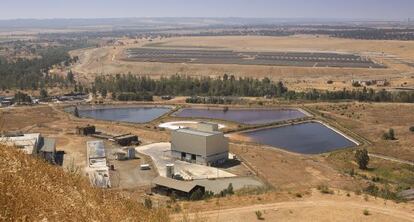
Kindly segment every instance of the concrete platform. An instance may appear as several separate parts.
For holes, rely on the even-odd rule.
[[[203,179],[220,178],[224,178],[235,177],[236,175],[217,168],[201,165],[186,162],[177,160],[171,156],[171,143],[155,143],[147,145],[136,147],[136,151],[145,155],[150,156],[158,170],[160,176],[166,176],[166,164],[171,164],[171,163],[175,165],[175,173],[179,173],[181,175],[187,180]]]

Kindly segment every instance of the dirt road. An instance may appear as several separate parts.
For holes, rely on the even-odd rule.
[[[255,212],[260,211],[266,221],[414,221],[414,216],[413,209],[408,210],[392,203],[379,203],[379,201],[359,201],[351,200],[347,201],[333,200],[307,200],[305,201],[294,201],[255,205],[243,207],[222,210],[208,211],[195,214],[190,214],[186,217],[194,220],[211,221],[256,221],[258,220]],[[174,215],[173,220],[178,221],[182,219],[184,215]],[[366,209],[369,215],[363,215]]]
[[[408,161],[399,159],[392,157],[387,156],[378,154],[369,154],[370,157],[378,158],[394,162],[403,164],[407,164],[413,166],[414,166],[414,162],[412,161]]]

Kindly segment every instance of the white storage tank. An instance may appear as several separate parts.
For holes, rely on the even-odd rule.
[[[166,164],[166,177],[169,178],[173,178],[174,174],[174,164]]]

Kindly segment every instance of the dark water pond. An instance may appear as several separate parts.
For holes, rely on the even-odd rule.
[[[211,119],[217,119],[236,122],[246,124],[263,124],[305,117],[306,115],[300,111],[295,109],[233,109],[229,109],[227,112],[222,109],[204,109],[190,108],[186,108],[177,112],[174,116],[181,117],[206,118]]]
[[[169,112],[172,109],[165,107],[128,107],[116,108],[110,107],[112,108],[104,108],[90,109],[91,108],[84,109],[79,109],[79,115],[82,117],[92,118],[95,119],[113,121],[125,122],[136,123],[146,123],[151,121]]]
[[[306,123],[275,128],[264,129],[246,133],[243,134],[250,138],[255,142],[281,148],[294,152],[308,154],[318,154],[349,147],[355,146],[356,144],[333,130],[320,123],[314,122]]]

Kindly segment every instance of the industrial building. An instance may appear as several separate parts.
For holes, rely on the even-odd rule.
[[[113,139],[115,142],[122,146],[127,146],[132,144],[133,145],[139,144],[138,136],[130,134],[126,134],[124,135],[114,136]]]
[[[87,141],[87,167],[86,171],[89,177],[90,181],[93,186],[103,188],[107,188],[111,187],[111,183],[109,177],[109,168],[107,164],[106,154],[104,145],[103,141]]]
[[[13,133],[15,134],[10,134],[0,137],[0,143],[1,143],[8,146],[13,146],[17,148],[25,153],[30,155],[35,154],[37,154],[37,151],[40,144],[41,137],[40,133],[27,134],[19,133]]]
[[[196,184],[195,182],[191,181],[182,181],[164,177],[159,176],[155,178],[152,182],[153,186],[154,186],[153,191],[160,194],[167,195],[171,195],[174,193],[177,197],[190,198],[193,193],[197,191],[201,191],[201,195],[205,193],[205,187]]]
[[[55,139],[45,138],[39,133],[26,134],[20,133],[10,133],[0,137],[0,143],[9,146],[15,147],[25,153],[30,155],[39,156],[47,161],[52,164],[55,164],[56,144]]]
[[[97,133],[96,132],[96,130],[95,126],[91,125],[88,125],[84,127],[76,127],[76,133],[80,135],[87,136],[93,134]]]
[[[205,165],[214,165],[224,163],[228,158],[229,144],[227,139],[222,132],[218,131],[218,127],[217,124],[205,123],[200,123],[197,127],[197,129],[183,128],[172,131],[171,138],[171,150],[172,156],[185,161]]]

